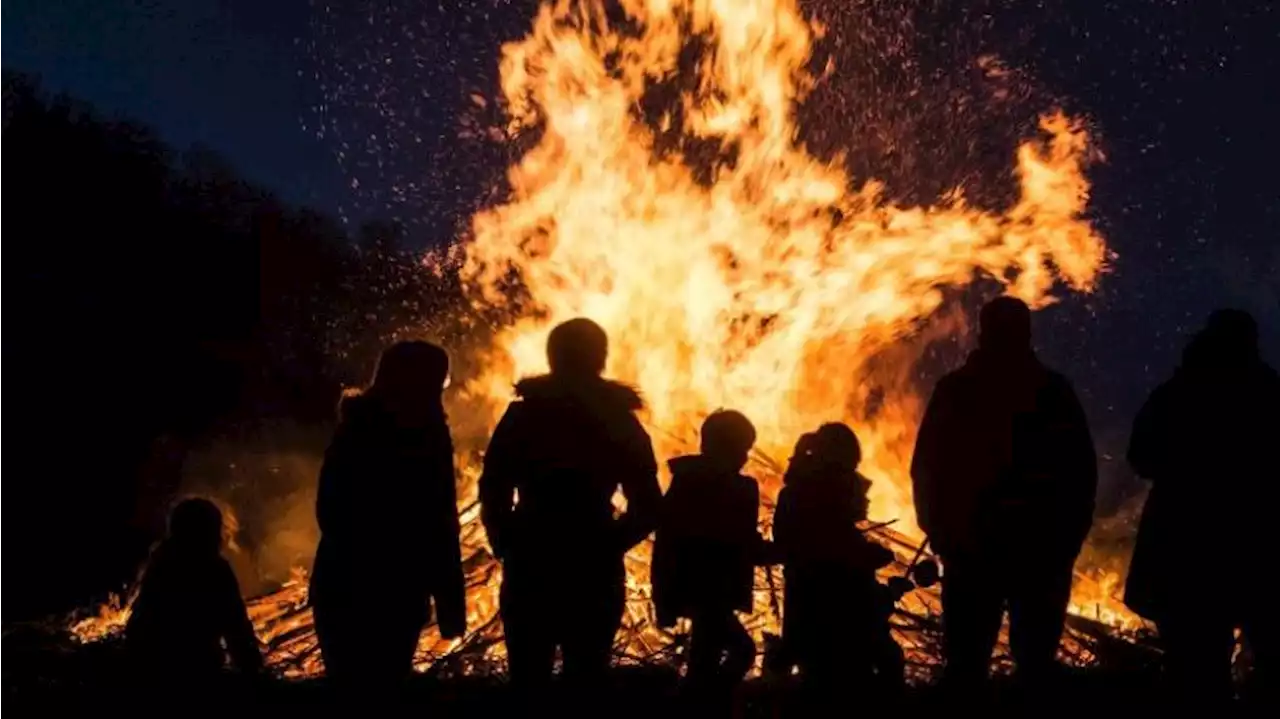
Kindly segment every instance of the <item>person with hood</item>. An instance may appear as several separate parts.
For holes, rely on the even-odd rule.
[[[575,684],[599,686],[609,667],[614,637],[621,621],[625,597],[624,555],[655,529],[661,495],[651,440],[635,414],[643,407],[639,394],[629,386],[603,378],[608,346],[606,333],[596,323],[579,317],[553,328],[546,345],[550,374],[522,379],[516,386],[517,399],[511,403],[492,434],[479,484],[482,521],[494,554],[503,564],[500,605],[512,681],[526,687],[544,685],[551,677],[557,647],[561,652],[565,677]],[[620,486],[626,501],[626,511],[617,515],[611,500]]]
[[[449,357],[441,347],[422,341],[403,341],[388,348],[381,356],[371,385],[362,392],[350,394],[341,403],[341,421],[326,453],[319,480],[316,510],[321,535],[309,592],[326,676],[344,688],[394,688],[409,676],[420,632],[430,617],[430,601],[434,599],[437,620],[443,637],[456,638],[465,632],[466,613],[452,442],[441,398],[449,372]]]
[[[264,668],[259,646],[232,568],[220,552],[224,542],[224,517],[216,505],[204,498],[190,498],[178,503],[170,514],[168,537],[154,549],[144,573],[125,631],[125,643],[143,681],[167,692],[178,686],[210,691],[229,660],[244,675],[258,675]]]
[[[876,572],[894,561],[894,553],[867,537],[856,524],[867,519],[869,481],[856,471],[861,459],[861,446],[853,430],[841,423],[828,423],[797,441],[775,509],[773,532],[777,553],[784,566],[783,640],[787,657],[800,668],[802,678],[811,686],[827,691],[847,689],[847,681],[893,691],[903,680],[903,656],[892,636],[889,621],[894,605],[888,589],[877,581]]]
[[[1200,703],[1228,701],[1232,694],[1231,668],[1235,628],[1240,627],[1253,655],[1254,688],[1271,691],[1276,677],[1275,619],[1268,584],[1250,581],[1255,572],[1273,562],[1278,545],[1271,525],[1280,478],[1273,447],[1280,438],[1280,376],[1260,358],[1257,325],[1251,316],[1239,310],[1217,310],[1187,346],[1176,374],[1153,391],[1134,421],[1127,458],[1135,473],[1151,482],[1125,589],[1125,603],[1140,615],[1155,622],[1165,650],[1165,669],[1175,697]],[[1225,533],[1226,543],[1215,541],[1199,529]]]
[[[1031,312],[1023,301],[1003,296],[984,305],[979,318],[979,346],[961,368],[943,377],[935,388],[920,426],[911,468],[917,520],[943,564],[942,597],[944,636],[945,677],[953,687],[971,691],[985,684],[1005,609],[1009,612],[1011,648],[1018,676],[1025,686],[1038,683],[1052,673],[1069,602],[1074,563],[1090,528],[1097,484],[1096,455],[1085,416],[1069,380],[1040,363],[1031,346]]]
[[[740,473],[756,440],[756,429],[743,414],[730,410],[718,410],[706,418],[701,429],[701,454],[677,457],[668,462],[673,477],[663,500],[660,524],[655,534],[651,568],[653,596],[659,626],[672,627],[680,617],[691,620],[691,640],[687,678],[693,686],[726,688],[742,680],[755,662],[755,643],[734,612],[752,610],[754,567],[765,560],[766,545],[757,528],[760,498],[757,481]]]

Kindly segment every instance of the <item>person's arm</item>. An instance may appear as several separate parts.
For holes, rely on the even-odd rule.
[[[257,674],[263,670],[263,660],[256,635],[241,594],[238,582],[229,564],[221,558],[218,561],[220,603],[222,615],[222,630],[224,639],[233,664],[240,672],[247,674]]]
[[[461,552],[461,529],[457,506],[456,473],[454,463],[454,449],[447,425],[440,428],[437,440],[438,448],[434,455],[435,468],[430,479],[436,486],[439,521],[445,529],[436,540],[443,544],[438,551],[442,562],[439,568],[439,583],[434,593],[437,619],[441,635],[446,638],[457,638],[466,633],[466,594]]]
[[[779,492],[774,511],[772,531],[774,559],[775,563],[785,563],[788,559],[795,533],[794,504],[792,496],[793,490],[784,486]]]
[[[664,628],[672,627],[678,619],[678,610],[670,599],[670,587],[675,581],[675,561],[681,538],[677,534],[680,527],[680,502],[683,484],[677,474],[672,480],[661,500],[659,523],[655,535],[649,568],[652,600],[658,625]]]
[[[917,523],[927,536],[936,537],[941,531],[939,493],[942,469],[951,459],[946,456],[947,434],[950,430],[948,415],[952,401],[948,383],[945,377],[936,387],[927,405],[918,433],[910,469]]]
[[[767,566],[776,563],[773,544],[764,538],[759,529],[759,519],[760,497],[758,484],[753,480],[748,480],[748,485],[750,514],[744,513],[744,522],[742,530],[744,543],[748,548],[748,556],[754,566]]]
[[[1074,533],[1071,541],[1083,542],[1091,527],[1098,483],[1097,455],[1085,413],[1073,388],[1063,379],[1060,391],[1062,396],[1064,429],[1067,433],[1064,462],[1066,471],[1063,502],[1063,510]]]
[[[349,427],[344,424],[340,424],[326,450],[318,481],[316,508],[317,523],[322,534],[340,532],[347,526],[346,515],[351,505],[346,496],[347,484],[350,480],[351,468],[357,464],[354,457],[355,442]]]
[[[494,555],[499,558],[504,557],[507,547],[505,542],[514,507],[517,474],[521,467],[524,454],[521,435],[523,431],[521,426],[522,402],[516,401],[510,405],[495,429],[484,457],[482,473],[477,486],[481,505],[481,519]]]
[[[626,510],[617,520],[616,527],[621,549],[624,553],[642,541],[656,528],[661,512],[662,495],[657,476],[658,470],[651,439],[638,420],[633,416],[628,418],[631,424],[630,431],[624,440],[625,447],[621,447],[623,460],[619,479],[626,502]]]
[[[1143,404],[1133,424],[1127,451],[1127,460],[1134,472],[1144,479],[1152,481],[1165,474],[1164,469],[1167,464],[1169,445],[1169,438],[1165,429],[1164,388],[1158,388]]]
[[[879,570],[893,563],[896,558],[893,552],[874,540],[864,535],[861,542],[855,545],[854,549],[855,557],[855,562],[858,566],[875,571]]]

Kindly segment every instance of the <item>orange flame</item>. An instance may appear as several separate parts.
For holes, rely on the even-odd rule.
[[[553,324],[583,314],[602,324],[612,340],[609,374],[638,385],[647,396],[651,425],[687,440],[700,418],[721,405],[741,409],[759,426],[762,451],[784,458],[796,437],[823,421],[847,419],[864,442],[867,473],[877,481],[872,509],[882,516],[913,517],[905,472],[921,404],[910,380],[915,358],[902,348],[944,304],[946,291],[988,276],[1036,307],[1047,303],[1056,278],[1076,289],[1090,291],[1105,263],[1105,243],[1082,217],[1090,187],[1082,172],[1089,140],[1079,123],[1058,112],[1040,120],[1048,140],[1025,143],[1016,152],[1021,199],[1003,214],[968,207],[959,188],[936,207],[899,207],[885,203],[874,179],[856,186],[837,160],[819,160],[797,144],[794,109],[812,83],[806,68],[814,26],[803,20],[793,0],[627,0],[625,21],[609,16],[602,1],[543,4],[530,35],[503,50],[502,87],[515,129],[539,128],[542,137],[510,172],[512,194],[508,203],[477,214],[464,270],[484,305],[509,306],[509,275],[518,274],[536,310],[497,337],[498,368],[467,387],[475,395],[503,398],[516,377],[545,369],[543,343]],[[697,40],[707,48],[676,104],[652,127],[638,111],[665,80],[681,74],[681,51]],[[712,141],[719,149],[708,174],[681,150],[691,141]],[[664,152],[673,132],[683,141]]]

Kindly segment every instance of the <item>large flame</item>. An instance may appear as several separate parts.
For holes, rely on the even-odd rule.
[[[639,386],[648,402],[645,418],[661,458],[689,448],[702,417],[720,406],[740,409],[758,426],[762,457],[785,458],[798,435],[832,419],[850,422],[863,442],[866,474],[874,480],[872,512],[912,537],[916,531],[906,471],[923,402],[916,368],[927,342],[963,329],[962,314],[944,311],[950,298],[984,277],[1037,308],[1050,302],[1056,285],[1089,292],[1105,267],[1106,245],[1084,217],[1090,185],[1082,173],[1091,148],[1081,123],[1057,111],[1040,118],[1041,135],[1018,146],[1014,163],[1019,198],[1003,211],[970,207],[959,187],[933,207],[900,207],[886,201],[877,181],[848,176],[840,158],[815,158],[799,142],[794,112],[814,80],[806,68],[817,26],[803,19],[794,0],[553,0],[540,7],[531,34],[502,48],[501,79],[512,134],[531,147],[511,169],[508,201],[476,214],[462,270],[476,304],[514,319],[495,336],[481,375],[466,381],[454,417],[488,432],[519,377],[545,370],[544,342],[551,326],[574,316],[589,316],[607,329],[611,344],[608,374]],[[319,671],[308,616],[293,613],[305,600],[305,583],[299,581],[252,607],[262,636],[290,657],[303,657],[298,672]],[[464,538],[470,548],[470,616],[492,654],[497,574],[470,506]],[[1081,586],[1073,607],[1118,624],[1128,620],[1109,595],[1114,575]],[[631,555],[629,585],[638,600],[624,625],[641,628],[647,593],[647,546]],[[432,630],[424,633],[419,656],[424,664],[456,647]],[[463,505],[474,501],[476,467],[464,469]],[[653,649],[653,631],[636,631],[630,640]],[[775,470],[762,487],[767,501],[777,492]],[[768,613],[768,592],[761,592],[757,609]]]
[[[819,160],[798,144],[794,110],[812,81],[806,69],[815,27],[802,18],[793,0],[625,0],[620,15],[598,0],[543,4],[530,35],[503,50],[502,87],[514,128],[541,132],[536,145],[510,170],[511,200],[476,216],[464,272],[479,288],[480,302],[503,307],[512,302],[511,277],[516,275],[527,291],[526,316],[497,337],[498,367],[468,389],[487,397],[505,397],[514,378],[545,369],[544,340],[553,324],[583,314],[607,329],[611,342],[609,373],[644,390],[659,449],[673,449],[666,436],[690,439],[700,419],[719,406],[741,409],[757,424],[764,453],[784,458],[797,436],[824,421],[847,419],[863,439],[867,474],[874,479],[873,512],[911,521],[906,467],[922,405],[913,373],[922,327],[944,304],[947,291],[988,276],[1034,306],[1044,305],[1057,278],[1076,290],[1090,290],[1104,265],[1105,245],[1082,215],[1090,187],[1081,172],[1089,140],[1078,123],[1058,112],[1041,118],[1046,139],[1022,144],[1015,159],[1021,199],[1004,213],[969,207],[959,188],[936,207],[897,207],[882,201],[880,184],[848,177],[839,159]],[[656,98],[669,106],[655,118],[642,116]]]

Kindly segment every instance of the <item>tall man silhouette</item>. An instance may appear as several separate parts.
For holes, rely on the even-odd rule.
[[[550,680],[557,646],[561,651],[566,678],[580,685],[598,684],[609,666],[612,642],[621,621],[625,588],[624,554],[656,528],[661,497],[651,440],[634,413],[643,407],[638,393],[628,386],[601,377],[607,357],[607,336],[599,326],[587,319],[573,319],[552,329],[547,346],[550,374],[521,380],[516,387],[518,398],[508,408],[492,435],[479,485],[482,520],[493,550],[504,566],[499,610],[505,627],[511,680],[526,687]],[[627,510],[616,517],[611,498],[620,485],[627,502]]]
[[[1032,683],[1041,681],[1053,666],[1070,595],[1072,567],[1090,527],[1097,480],[1096,454],[1083,412],[1068,379],[1041,364],[1031,346],[1030,308],[1016,298],[1002,297],[987,304],[981,311],[979,345],[962,367],[946,376],[937,384],[921,425],[911,469],[918,520],[943,562],[943,647],[949,684],[971,690],[984,683],[1005,608],[1009,610],[1011,647],[1019,677]]]
[[[1237,626],[1251,650],[1253,673],[1245,692],[1264,707],[1277,704],[1277,626],[1269,582],[1214,582],[1206,573],[1219,577],[1252,577],[1272,564],[1279,544],[1273,525],[1280,474],[1277,468],[1275,444],[1280,435],[1280,375],[1261,357],[1256,320],[1242,310],[1217,309],[1187,346],[1175,374],[1153,391],[1134,422],[1127,458],[1135,471],[1151,482],[1125,587],[1125,603],[1158,626],[1172,701],[1203,708],[1232,700],[1232,660]],[[1202,525],[1225,522],[1231,529],[1227,544],[1195,530]]]

